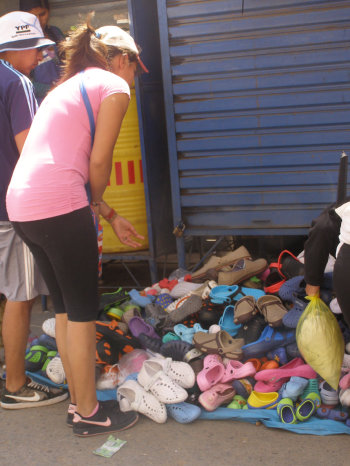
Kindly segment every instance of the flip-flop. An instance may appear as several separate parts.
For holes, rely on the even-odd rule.
[[[257,357],[261,356],[274,349],[281,346],[285,346],[291,343],[295,342],[295,330],[277,330],[267,325],[260,335],[259,339],[251,343],[244,345],[242,348],[245,358]]]
[[[282,320],[284,315],[288,312],[280,299],[276,296],[269,295],[265,295],[257,299],[256,305],[259,311],[264,317],[267,323],[272,327],[278,327],[282,325]]]
[[[222,331],[212,334],[202,332],[198,332],[194,335],[193,342],[196,348],[205,353],[218,354],[223,357],[226,357],[230,359],[240,359],[242,356],[242,352],[241,348],[244,342],[244,339],[233,339],[226,331],[220,330]]]
[[[241,326],[240,324],[236,324],[234,321],[234,313],[235,307],[232,305],[228,305],[225,309],[219,321],[219,325],[221,328],[223,330],[230,334],[232,337],[236,336]]]
[[[246,322],[252,318],[258,311],[256,307],[256,299],[252,296],[244,296],[236,302],[234,309],[234,322],[237,324],[241,324]]]

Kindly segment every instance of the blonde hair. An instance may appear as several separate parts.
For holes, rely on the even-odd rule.
[[[60,51],[63,55],[63,73],[58,85],[88,67],[97,67],[108,71],[110,59],[123,52],[116,47],[108,46],[99,41],[96,35],[95,29],[91,25],[91,20],[95,14],[93,12],[88,14],[87,18],[85,23],[78,26],[74,31],[70,32],[67,38],[59,44]]]

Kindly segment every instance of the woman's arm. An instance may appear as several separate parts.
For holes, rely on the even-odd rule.
[[[92,199],[93,202],[100,202],[109,180],[112,166],[113,150],[120,131],[121,125],[129,103],[129,98],[127,94],[113,94],[102,101],[97,118],[94,142],[90,158],[89,177]]]

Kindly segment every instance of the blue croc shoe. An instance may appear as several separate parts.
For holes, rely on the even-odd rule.
[[[281,388],[279,392],[281,394],[282,398],[289,398],[295,401],[297,400],[299,396],[303,393],[305,389],[308,385],[309,381],[308,379],[296,376],[292,376],[289,381],[284,384]]]
[[[233,337],[237,335],[238,332],[242,325],[240,324],[235,324],[234,321],[234,309],[235,309],[233,305],[228,305],[225,309],[219,321],[219,326]]]
[[[264,356],[268,352],[278,347],[283,346],[289,345],[291,343],[295,342],[295,330],[278,330],[275,328],[268,326],[262,331],[260,338],[256,341],[243,346],[242,345],[242,350],[245,358],[257,357]]]
[[[305,295],[305,288],[306,284],[303,276],[295,276],[284,283],[280,288],[278,292],[279,297],[284,301],[293,302],[295,301],[296,297],[301,295]]]
[[[306,308],[310,301],[300,297],[297,297],[294,302],[294,304],[292,308],[282,317],[282,321],[285,326],[289,328],[296,328],[300,318],[305,309]]]
[[[264,291],[258,289],[243,287],[236,285],[229,286],[225,285],[219,285],[210,290],[210,302],[217,304],[235,304],[237,301],[245,296],[252,296],[257,299],[260,297],[265,295]]]
[[[190,328],[183,324],[178,324],[173,327],[173,329],[175,334],[180,337],[181,340],[186,342],[190,344],[192,344],[195,331],[193,328]]]
[[[189,403],[183,402],[179,403],[173,404],[166,404],[166,408],[168,415],[178,422],[183,424],[190,423],[197,419],[201,413],[201,407]]]

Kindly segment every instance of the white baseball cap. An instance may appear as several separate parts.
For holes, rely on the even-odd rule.
[[[14,11],[0,17],[0,52],[25,50],[48,46],[54,45],[56,43],[44,37],[39,20],[36,16],[27,12],[18,11]]]
[[[113,46],[136,54],[137,60],[139,64],[144,72],[148,73],[148,70],[144,64],[141,60],[139,56],[139,50],[133,38],[124,30],[117,26],[105,26],[98,28],[95,32],[96,37],[100,40],[106,45]]]

